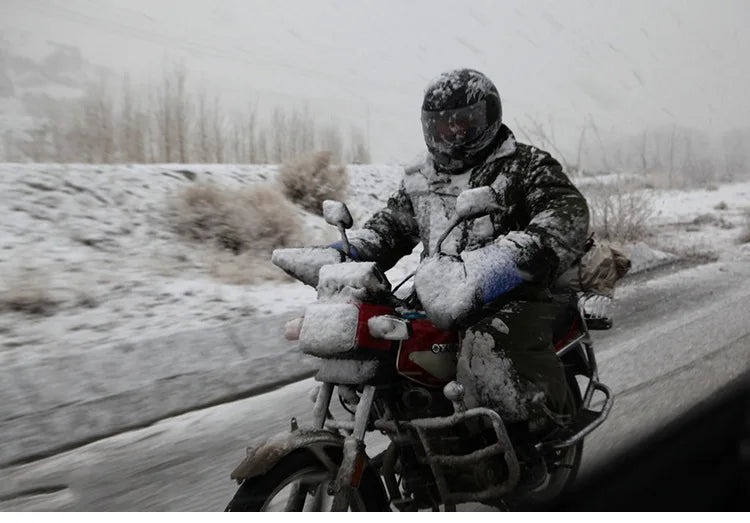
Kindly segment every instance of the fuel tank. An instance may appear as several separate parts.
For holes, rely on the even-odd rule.
[[[413,381],[429,387],[442,387],[455,378],[457,360],[459,348],[459,337],[457,331],[448,331],[438,330],[428,319],[412,319],[411,324],[414,333],[410,339],[400,342],[397,358],[397,370],[399,374]]]

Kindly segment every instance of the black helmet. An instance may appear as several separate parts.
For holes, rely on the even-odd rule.
[[[460,69],[444,73],[430,83],[425,91],[421,118],[425,142],[435,161],[442,170],[451,173],[462,172],[482,162],[490,153],[497,142],[502,123],[502,107],[498,91],[490,79],[480,72],[469,69]]]

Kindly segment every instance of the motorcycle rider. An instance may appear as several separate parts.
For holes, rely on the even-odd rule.
[[[568,303],[554,299],[549,286],[581,256],[587,238],[589,217],[587,202],[551,155],[535,147],[517,142],[511,130],[502,122],[502,104],[496,86],[480,71],[460,69],[442,74],[427,86],[422,104],[421,121],[427,152],[421,164],[408,168],[397,192],[390,197],[385,208],[373,215],[360,230],[349,235],[355,258],[362,261],[375,261],[384,272],[422,241],[424,255],[413,284],[424,311],[433,323],[443,329],[459,327],[462,333],[457,380],[465,386],[467,406],[490,406],[512,424],[530,424],[530,430],[549,426],[549,420],[565,412],[568,388],[562,365],[554,351],[552,339],[555,325]],[[446,238],[440,255],[431,254],[435,243],[455,213],[456,197],[464,190],[488,185],[495,190],[501,210],[488,216],[464,222]]]

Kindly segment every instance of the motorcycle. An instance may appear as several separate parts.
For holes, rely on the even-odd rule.
[[[614,402],[610,391],[599,379],[590,330],[611,328],[611,320],[602,313],[607,297],[579,295],[566,326],[556,335],[555,349],[564,366],[570,391],[566,415],[551,434],[533,444],[546,463],[547,472],[543,484],[525,489],[519,480],[525,463],[499,413],[487,407],[466,408],[464,386],[455,380],[461,332],[438,330],[419,309],[415,294],[398,299],[394,289],[374,263],[352,261],[321,266],[318,278],[318,301],[307,308],[304,316],[287,324],[287,339],[297,339],[303,353],[321,358],[316,380],[322,383],[313,392],[312,426],[300,427],[292,417],[290,431],[275,435],[256,448],[248,448],[246,456],[230,475],[240,485],[226,511],[378,511],[455,510],[459,503],[477,502],[501,508],[547,502],[564,492],[573,482],[580,465],[584,438],[605,421]],[[456,215],[434,248],[439,254],[443,241],[459,223],[498,211],[496,196],[490,186],[465,191],[457,198]],[[346,231],[352,224],[351,215],[343,202],[325,201],[323,217],[340,231],[344,250],[352,257]],[[338,420],[331,412],[335,390],[346,417]],[[372,435],[379,434],[383,451],[367,453]]]

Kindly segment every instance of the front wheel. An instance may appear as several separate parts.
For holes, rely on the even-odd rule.
[[[267,474],[245,480],[227,506],[226,511],[275,511],[298,512],[304,511],[323,512],[330,511],[333,499],[330,489],[335,479],[335,473],[329,470],[310,452],[300,450],[283,457]],[[389,511],[389,505],[378,477],[372,470],[367,470],[363,475],[359,489],[354,491],[350,499],[349,511]]]

